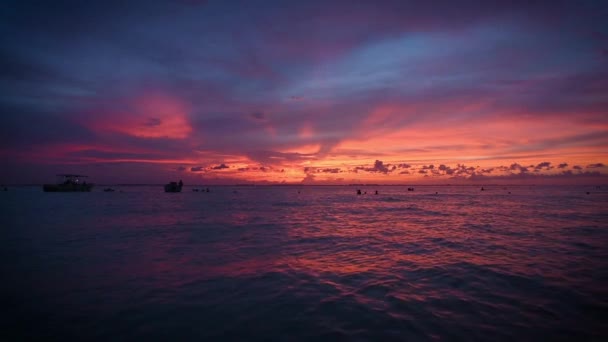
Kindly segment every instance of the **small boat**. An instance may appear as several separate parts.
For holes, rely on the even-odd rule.
[[[88,178],[84,175],[66,174],[60,174],[56,176],[58,180],[56,184],[43,184],[43,192],[90,192],[94,184],[87,183],[83,178]]]
[[[164,188],[165,192],[181,192],[183,184],[183,183],[180,179],[179,183],[175,182],[171,182],[165,185]]]

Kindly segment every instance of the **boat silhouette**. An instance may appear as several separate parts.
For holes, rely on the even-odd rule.
[[[179,183],[177,182],[171,182],[165,185],[164,187],[164,191],[167,192],[181,192],[183,184],[183,183],[180,179]]]
[[[43,184],[43,192],[90,192],[94,184],[87,183],[83,178],[88,178],[84,175],[68,174],[57,174],[57,184]]]

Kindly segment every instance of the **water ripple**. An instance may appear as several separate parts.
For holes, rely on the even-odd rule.
[[[350,187],[276,187],[237,188],[223,187],[208,193],[187,192],[170,197],[154,188],[138,188],[125,193],[46,194],[30,191],[14,192],[0,198],[2,277],[2,296],[9,313],[5,331],[10,340],[305,340],[460,341],[483,340],[501,341],[524,340],[608,340],[604,319],[608,313],[608,194],[599,193],[591,199],[577,188],[514,188],[511,195],[465,187],[432,188],[420,187],[409,193],[401,187],[382,187],[379,195],[356,195]]]

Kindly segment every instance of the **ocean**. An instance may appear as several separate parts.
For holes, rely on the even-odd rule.
[[[608,341],[608,188],[591,186],[486,186],[482,192],[479,186],[417,186],[413,192],[402,186],[360,186],[368,194],[358,195],[354,186],[210,186],[210,192],[195,192],[187,186],[182,193],[164,193],[161,186],[113,186],[118,192],[107,193],[96,187],[92,193],[43,193],[40,187],[16,187],[0,193],[1,286],[3,313],[0,334],[1,341],[231,341]]]

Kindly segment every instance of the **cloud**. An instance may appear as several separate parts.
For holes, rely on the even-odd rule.
[[[266,116],[265,115],[263,112],[255,112],[251,114],[251,117],[258,120],[264,120]]]
[[[251,159],[265,165],[273,165],[288,162],[310,161],[316,159],[316,153],[283,152],[264,150],[255,150],[246,152],[247,156]]]
[[[385,165],[382,160],[376,160],[373,166],[371,167],[364,167],[362,166],[354,168],[356,173],[359,169],[360,170],[373,173],[380,173],[387,174],[391,172],[395,169],[389,169],[390,165],[390,164]]]
[[[514,163],[509,166],[509,170],[514,171],[519,171],[519,173],[524,173],[528,172],[528,168],[521,165],[517,163]]]
[[[267,3],[249,7],[223,1],[191,11],[183,5],[197,0],[151,1],[142,12],[137,3],[65,2],[41,3],[34,11],[28,2],[12,2],[0,25],[2,46],[11,47],[0,52],[0,82],[5,85],[0,96],[0,153],[36,170],[44,164],[124,162],[182,164],[199,171],[221,170],[222,160],[238,168],[238,178],[297,181],[306,165],[323,165],[315,169],[318,181],[337,172],[360,171],[360,179],[384,178],[387,182],[416,179],[419,167],[435,176],[469,176],[481,174],[561,171],[584,155],[601,162],[606,148],[608,65],[596,52],[606,50],[606,33],[589,33],[579,27],[601,27],[606,4],[582,5],[562,1],[555,4],[497,1],[456,3],[449,1],[411,2],[291,2],[279,7]],[[215,177],[232,177],[236,172],[207,172]],[[544,160],[555,161],[567,156],[555,169]],[[552,51],[550,64],[540,51]],[[454,166],[465,161],[482,167]],[[130,176],[137,180],[140,173],[134,171]]]
[[[488,176],[480,174],[474,174],[467,178],[469,181],[495,182],[499,183],[503,182],[514,183],[516,184],[521,182],[532,183],[540,183],[555,184],[556,182],[563,183],[570,183],[575,184],[579,182],[591,182],[594,180],[601,179],[608,180],[608,175],[596,171],[592,172],[584,172],[574,173],[570,170],[566,170],[556,174],[521,173],[516,173],[505,175],[496,175]]]
[[[386,173],[390,172],[390,171],[387,166],[385,166],[383,162],[379,160],[376,160],[373,167],[370,171],[377,172]]]
[[[602,163],[596,163],[594,164],[590,164],[585,167],[587,168],[600,168],[606,166]]]
[[[550,162],[542,162],[540,163],[533,168],[536,170],[548,169],[552,168]]]
[[[205,170],[205,168],[201,166],[197,167],[191,167],[190,171],[193,172],[204,172]]]
[[[327,173],[338,173],[342,172],[340,168],[325,168],[323,169],[317,169],[316,172]]]
[[[222,164],[212,167],[213,170],[217,170],[228,169],[229,167],[223,163]]]

